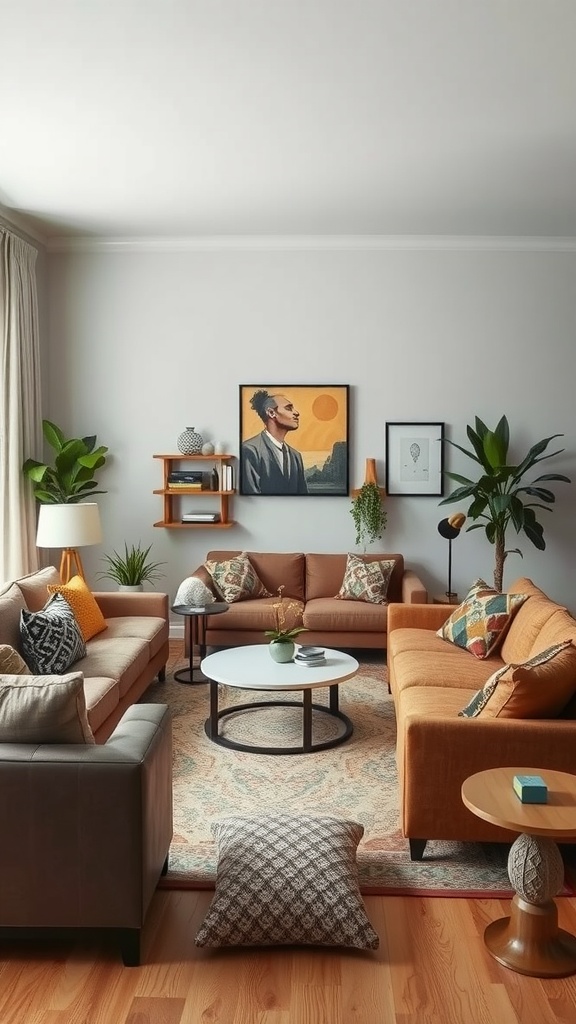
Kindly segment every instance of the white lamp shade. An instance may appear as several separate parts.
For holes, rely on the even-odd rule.
[[[44,504],[40,506],[36,542],[36,546],[43,548],[74,548],[99,544],[102,540],[102,533],[98,505],[94,503],[81,503],[77,504]]]

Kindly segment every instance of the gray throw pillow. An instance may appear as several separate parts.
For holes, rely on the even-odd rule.
[[[380,942],[366,915],[358,882],[356,850],[365,828],[359,823],[326,817],[274,813],[257,817],[234,816],[212,824],[212,831],[219,841],[219,858],[214,898],[195,939],[197,946],[210,946],[299,944],[377,949]]]
[[[71,607],[63,596],[58,593],[52,596],[41,611],[33,612],[21,610],[20,631],[23,654],[33,674],[40,675],[65,673],[78,660],[86,656],[86,646],[79,626]]]

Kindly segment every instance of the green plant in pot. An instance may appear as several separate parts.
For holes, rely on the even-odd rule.
[[[354,495],[350,512],[353,518],[356,532],[355,545],[362,544],[365,551],[367,543],[373,543],[376,539],[380,539],[387,522],[387,513],[383,504],[383,492],[375,481],[366,481]]]
[[[271,638],[269,649],[273,660],[282,663],[291,661],[294,655],[295,647],[295,638],[302,632],[307,631],[306,627],[299,626],[293,627],[288,626],[288,614],[292,611],[301,611],[301,604],[296,601],[286,601],[283,597],[284,584],[278,588],[279,600],[273,604],[275,623],[274,629],[264,631],[264,635]]]
[[[563,434],[555,434],[534,444],[518,465],[509,465],[508,458],[510,435],[509,426],[506,416],[502,416],[494,430],[489,429],[481,419],[475,416],[475,428],[467,425],[467,435],[472,447],[471,451],[448,439],[443,439],[479,465],[481,476],[476,480],[451,472],[444,474],[460,485],[441,501],[440,505],[472,499],[466,515],[474,522],[466,530],[484,529],[488,541],[495,546],[494,588],[502,591],[504,563],[509,553],[523,554],[518,548],[506,550],[506,535],[509,527],[513,527],[517,534],[524,533],[537,549],[545,550],[543,527],[536,517],[536,509],[550,511],[556,496],[545,484],[553,482],[572,482],[565,474],[551,473],[539,475],[528,483],[523,483],[526,474],[539,463],[562,453],[564,449],[544,454],[550,442]]]
[[[121,587],[126,587],[142,589],[143,583],[148,582],[152,583],[166,575],[158,570],[167,563],[152,561],[150,557],[151,545],[144,549],[139,541],[137,545],[132,544],[129,548],[125,541],[123,555],[114,550],[113,555],[104,555],[104,560],[107,564],[107,569],[98,574],[98,579],[108,578],[114,581]]]
[[[22,467],[23,474],[32,481],[34,497],[42,504],[63,504],[78,503],[89,497],[107,492],[95,489],[98,485],[94,474],[105,465],[108,449],[105,445],[96,447],[96,435],[87,436],[82,438],[66,438],[61,428],[49,420],[43,419],[43,434],[46,442],[55,452],[53,465],[30,458],[25,461]]]

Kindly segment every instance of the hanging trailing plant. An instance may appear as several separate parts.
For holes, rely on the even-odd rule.
[[[358,545],[363,544],[365,550],[367,543],[373,543],[376,539],[380,539],[387,522],[387,513],[383,504],[383,493],[375,482],[371,481],[364,483],[352,499],[352,505],[350,512],[353,518],[356,530],[356,538],[355,543]]]

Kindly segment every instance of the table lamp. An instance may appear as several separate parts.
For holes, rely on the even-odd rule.
[[[458,595],[451,590],[452,560],[452,551],[451,553],[452,540],[458,536],[466,518],[464,514],[459,512],[454,514],[448,518],[442,519],[438,525],[438,532],[449,542],[448,565],[448,586],[446,595],[450,603],[456,603]]]
[[[75,504],[40,504],[36,542],[38,548],[63,548],[60,566],[61,583],[67,583],[73,575],[85,576],[78,548],[98,544],[103,540],[98,505],[94,503],[79,503]]]

